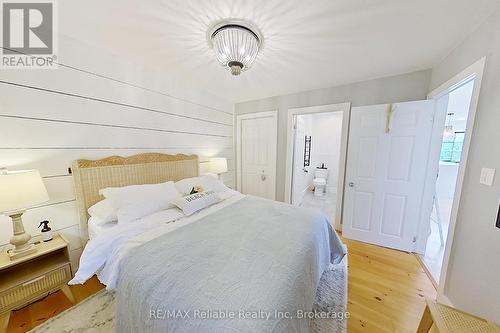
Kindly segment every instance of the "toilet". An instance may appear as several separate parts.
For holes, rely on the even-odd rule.
[[[321,167],[316,167],[313,181],[314,189],[314,195],[317,196],[324,196],[326,187],[328,174],[328,170],[324,165],[320,168]]]

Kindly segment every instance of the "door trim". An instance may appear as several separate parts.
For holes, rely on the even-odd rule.
[[[292,182],[292,173],[294,140],[293,121],[294,116],[309,114],[343,111],[341,142],[341,148],[339,166],[337,204],[335,223],[335,229],[341,230],[343,202],[345,173],[347,150],[348,133],[349,129],[351,104],[349,101],[345,103],[341,103],[288,109],[286,133],[287,137],[286,159],[285,192],[284,201],[291,204]]]
[[[273,169],[271,172],[274,176],[273,197],[276,201],[276,186],[277,176],[276,171],[277,159],[278,125],[278,110],[273,110],[271,111],[267,111],[251,113],[248,113],[236,116],[236,181],[236,186],[237,190],[241,192],[241,174],[242,170],[241,149],[241,121],[247,119],[254,119],[258,118],[271,117],[274,121],[274,125],[276,136],[276,153],[274,159],[274,164]]]
[[[445,294],[446,280],[457,217],[460,206],[460,200],[464,178],[468,160],[468,154],[470,146],[470,142],[473,132],[484,69],[487,57],[483,57],[467,68],[428,94],[427,99],[437,99],[454,90],[472,79],[475,80],[469,111],[461,159],[458,174],[447,237],[441,270],[440,279],[437,290],[437,298],[440,302],[451,305],[449,300]],[[430,214],[428,217],[426,211],[426,215],[422,217],[420,224],[419,237],[418,245],[425,241],[423,237],[427,238],[428,227],[424,227],[429,224]],[[435,175],[428,175],[425,187],[424,199],[429,198],[432,194],[435,187],[436,179]],[[436,141],[431,142],[431,145],[439,145],[443,138],[439,137]],[[439,162],[434,159],[433,161],[429,160],[429,164]]]

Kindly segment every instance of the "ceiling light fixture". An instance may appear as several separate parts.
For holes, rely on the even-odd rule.
[[[259,51],[262,45],[263,40],[262,35],[258,29],[248,22],[239,20],[223,20],[214,25],[207,33],[207,37],[209,44],[214,50],[218,61],[225,67],[230,70],[232,75],[240,75],[241,72],[247,70],[252,64],[256,58]]]
[[[448,113],[447,116],[447,125],[444,127],[443,138],[449,141],[453,141],[455,138],[456,134],[454,130],[453,125],[451,125],[451,119],[454,115],[454,113]]]

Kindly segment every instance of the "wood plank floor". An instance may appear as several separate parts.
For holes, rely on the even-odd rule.
[[[428,277],[414,255],[381,247],[343,239],[349,250],[349,264],[348,307],[351,317],[348,323],[348,332],[416,332],[420,319],[425,307],[425,297],[435,298],[436,291]]]
[[[348,333],[363,332],[375,333],[380,332],[416,332],[417,327],[425,306],[424,296],[435,297],[436,291],[414,255],[381,247],[344,239],[349,249],[349,284],[348,307],[351,317],[348,323]],[[62,292],[57,292],[39,301],[12,313],[7,332],[12,333],[21,333],[29,330],[70,307],[71,305]],[[71,287],[77,302],[81,301],[103,288],[95,277],[84,285]]]

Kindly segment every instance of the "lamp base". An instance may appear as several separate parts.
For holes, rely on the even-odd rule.
[[[30,244],[31,235],[25,232],[21,217],[24,211],[14,213],[10,214],[11,219],[12,217],[14,235],[10,238],[10,243],[16,247],[8,252],[10,259],[14,260],[36,252],[36,248],[34,244]]]
[[[20,250],[15,249],[9,250],[7,252],[9,256],[10,260],[15,260],[23,257],[37,252],[36,246],[34,244],[30,244],[30,245]]]

